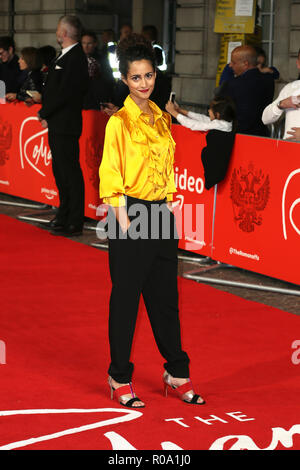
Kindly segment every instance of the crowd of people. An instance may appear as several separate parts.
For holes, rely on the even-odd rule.
[[[39,48],[31,47],[22,47],[19,58],[16,53],[14,40],[9,36],[0,37],[0,78],[5,84],[5,98],[7,102],[24,101],[28,106],[37,103],[42,105],[38,117],[43,127],[47,127],[53,162],[53,170],[61,201],[57,216],[51,223],[54,231],[66,230],[71,234],[81,232],[84,218],[84,185],[79,164],[78,140],[81,133],[81,109],[101,109],[110,117],[121,109],[129,93],[128,83],[121,74],[117,57],[117,45],[134,34],[131,24],[124,24],[120,29],[120,35],[116,42],[113,29],[102,30],[100,48],[96,33],[85,29],[76,17],[70,16],[59,21],[55,37],[62,51],[58,56],[55,48],[49,44]],[[248,45],[237,46],[232,52],[230,61],[224,69],[219,86],[210,98],[209,114],[205,115],[185,110],[175,102],[170,100],[171,84],[170,77],[166,72],[166,56],[158,41],[157,29],[151,25],[145,25],[140,34],[153,49],[156,66],[156,77],[150,100],[162,110],[167,110],[173,121],[193,130],[207,132],[207,145],[201,155],[205,173],[205,188],[209,189],[224,178],[233,146],[236,133],[266,137],[270,135],[270,125],[286,116],[284,139],[300,141],[300,79],[285,86],[274,101],[275,80],[279,78],[279,70],[266,66],[266,54],[262,49]],[[67,159],[66,143],[72,134],[75,140],[67,145],[71,154],[77,157]],[[77,163],[69,172],[71,159]],[[300,71],[300,50],[296,65]],[[70,181],[66,181],[65,174],[72,174]],[[221,157],[218,148],[223,150]]]
[[[220,79],[220,85],[215,91],[216,96],[230,97],[236,107],[237,119],[236,132],[251,135],[270,136],[270,125],[277,121],[282,115],[286,116],[284,138],[294,140],[300,137],[300,133],[297,129],[300,121],[300,114],[295,113],[299,104],[296,98],[300,93],[299,81],[297,80],[286,86],[274,102],[274,83],[279,77],[279,71],[274,67],[266,66],[266,55],[263,49],[246,45],[235,48],[232,53],[230,62],[225,67]],[[88,61],[89,85],[84,98],[83,109],[101,109],[110,116],[122,107],[128,92],[128,87],[121,79],[116,58],[116,48],[119,41],[133,33],[132,25],[124,24],[120,29],[120,34],[117,42],[113,29],[107,29],[101,32],[101,48],[96,33],[88,30],[83,31],[80,39],[82,48]],[[14,39],[4,35],[0,40],[0,78],[5,84],[6,93],[5,98],[8,103],[16,100],[23,101],[28,105],[42,102],[42,93],[50,64],[55,60],[57,53],[53,46],[47,45],[39,48],[31,47],[23,47],[18,58],[16,53]],[[163,111],[169,99],[171,86],[170,76],[166,72],[166,54],[157,41],[158,35],[156,27],[152,25],[145,25],[140,33],[153,45],[157,66],[157,74],[155,86],[151,98]],[[171,105],[168,110],[176,122],[195,130],[201,130],[198,125],[192,124],[182,117]],[[296,67],[300,68],[300,60],[298,56]]]
[[[216,114],[211,107],[210,114],[206,115],[184,110],[176,103],[170,101],[171,83],[170,76],[166,72],[166,57],[162,48],[158,43],[158,31],[153,25],[145,25],[140,33],[152,46],[156,61],[156,78],[151,100],[161,109],[166,110],[171,114],[173,121],[193,130],[209,132],[209,141],[213,142],[228,135],[223,143],[227,149],[226,154],[229,158],[233,144],[232,136],[238,133],[265,137],[270,136],[270,126],[284,116],[285,120],[284,139],[300,141],[300,80],[296,80],[283,88],[278,97],[274,100],[275,81],[280,77],[278,69],[266,66],[266,55],[263,49],[247,45],[238,46],[232,51],[230,63],[225,66],[219,84],[209,102],[217,101],[219,110]],[[113,29],[107,29],[101,32],[101,48],[95,32],[81,28],[75,42],[79,44],[87,62],[88,76],[81,109],[101,109],[110,117],[122,108],[129,91],[126,81],[122,80],[116,53],[118,43],[134,33],[131,24],[124,24],[120,29],[120,34],[117,42]],[[58,60],[56,49],[49,44],[39,48],[31,47],[23,47],[18,58],[16,53],[14,39],[4,35],[0,40],[0,78],[5,84],[5,102],[24,101],[28,106],[38,102],[44,108],[45,85],[49,69]],[[213,156],[208,164],[207,158],[204,167],[209,166],[206,183],[207,189],[220,180],[213,175],[224,175],[224,161],[228,162],[227,156],[220,167]],[[76,81],[74,75],[65,82],[69,92],[73,89],[74,97],[77,92],[73,85]],[[300,50],[296,64],[300,71]],[[78,75],[79,64],[74,72]],[[230,118],[219,117],[228,115],[228,109]],[[40,120],[45,123],[45,119]]]
[[[230,62],[225,66],[220,79],[220,83],[215,92],[215,97],[230,98],[235,109],[235,129],[236,133],[266,137],[270,136],[270,125],[283,118],[285,126],[283,139],[291,141],[300,141],[300,82],[299,78],[283,87],[278,96],[274,101],[275,82],[280,76],[279,71],[274,67],[266,66],[266,55],[263,49],[248,45],[237,46],[232,52]],[[181,109],[178,104],[169,102],[166,107],[167,111],[182,125],[193,130],[206,131],[227,127],[227,123],[223,124],[218,118],[195,113]],[[297,70],[300,70],[300,49],[296,61]]]
[[[115,40],[115,33],[111,28],[101,32],[101,47],[96,33],[89,30],[82,30],[80,42],[88,62],[89,80],[89,86],[84,98],[83,109],[102,109],[110,115],[122,106],[129,90],[120,79],[116,57],[116,47],[118,42],[133,32],[132,26],[128,24],[122,24],[118,41]],[[57,51],[52,45],[46,45],[40,48],[30,47],[25,47],[20,50],[19,57],[16,53],[16,46],[12,37],[3,35],[0,39],[0,78],[5,84],[5,102],[22,101],[29,105],[42,102],[42,93],[45,83],[49,66],[56,59]],[[156,27],[151,25],[145,25],[142,34],[152,43],[155,50],[158,68],[158,84],[155,89],[152,97],[160,107],[164,106],[168,99],[171,86],[169,77],[165,74],[166,68],[166,60],[164,51],[157,42],[158,33]]]

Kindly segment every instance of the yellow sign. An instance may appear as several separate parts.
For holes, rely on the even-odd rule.
[[[256,11],[256,0],[217,0],[216,8],[214,32],[219,33],[237,33],[248,34],[254,32]]]

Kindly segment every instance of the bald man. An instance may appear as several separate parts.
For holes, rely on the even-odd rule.
[[[81,22],[76,16],[64,16],[59,20],[56,33],[57,42],[61,47],[61,54],[50,66],[42,98],[42,106],[38,115],[43,126],[48,128],[48,139],[52,157],[52,169],[59,194],[60,204],[56,216],[49,224],[54,234],[73,236],[81,234],[84,220],[84,182],[79,160],[79,140],[82,130],[82,112],[84,97],[88,89],[89,80],[87,59],[80,42],[81,34]]]
[[[274,81],[270,74],[261,73],[257,67],[257,53],[254,47],[245,45],[235,48],[232,52],[230,66],[234,73],[235,77],[227,82],[223,83],[219,93],[223,95],[231,97],[236,106],[238,123],[237,132],[244,134],[262,136],[269,136],[269,130],[263,123],[261,117],[266,106],[272,102],[274,93]]]

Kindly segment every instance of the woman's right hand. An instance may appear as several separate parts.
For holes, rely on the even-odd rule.
[[[121,206],[119,207],[114,207],[112,208],[116,218],[121,228],[123,233],[125,234],[128,230],[130,226],[130,220],[128,216],[127,211],[125,206]]]

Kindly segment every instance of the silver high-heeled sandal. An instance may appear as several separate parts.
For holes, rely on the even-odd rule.
[[[186,403],[192,404],[201,405],[205,404],[205,400],[199,395],[194,393],[192,383],[190,379],[185,383],[179,386],[175,386],[172,382],[173,377],[169,373],[165,372],[163,376],[164,393],[167,398],[168,388],[169,387],[176,392],[180,399]],[[202,402],[198,402],[199,398],[201,398]]]

